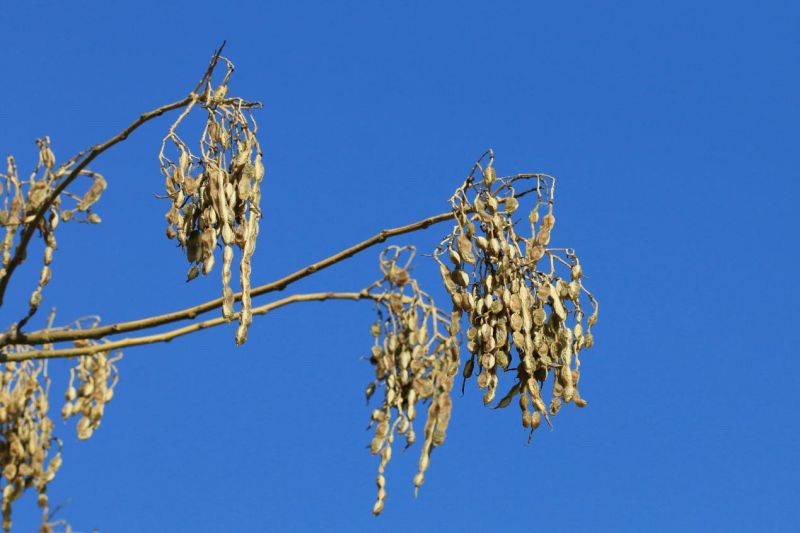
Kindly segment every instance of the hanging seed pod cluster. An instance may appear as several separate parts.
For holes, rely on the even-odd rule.
[[[493,154],[490,150],[475,166],[464,184],[456,190],[451,202],[457,224],[435,253],[445,286],[456,308],[463,310],[469,323],[466,335],[470,358],[463,367],[464,381],[475,376],[485,404],[490,404],[502,393],[496,407],[505,408],[518,398],[523,426],[532,432],[544,421],[556,415],[564,404],[571,403],[583,408],[588,403],[579,395],[580,352],[594,344],[591,329],[597,320],[598,307],[595,299],[584,286],[581,265],[573,250],[549,247],[554,226],[554,177],[538,174],[525,174],[499,179],[493,165]],[[531,234],[527,237],[517,234],[519,198],[535,195],[535,203],[527,218]],[[542,389],[550,377],[552,395],[548,402]],[[510,374],[510,383],[501,389],[500,379],[503,374]],[[515,188],[522,184],[528,188],[519,192]],[[488,157],[485,168],[480,164]]]
[[[392,446],[396,435],[404,438],[407,448],[416,441],[415,421],[420,402],[429,402],[424,430],[418,471],[414,479],[415,492],[422,485],[433,448],[443,445],[452,410],[452,400],[450,395],[459,366],[458,343],[451,328],[451,320],[438,309],[429,295],[420,290],[417,281],[410,277],[409,267],[415,248],[391,246],[380,255],[380,264],[384,277],[370,290],[377,302],[378,320],[370,327],[374,342],[369,359],[375,370],[375,379],[368,387],[366,393],[368,402],[376,392],[382,392],[382,404],[372,411],[371,424],[376,427],[370,447],[371,453],[381,456],[376,482],[378,490],[373,512],[376,516],[383,510],[386,497],[385,469],[392,455]]]
[[[47,522],[49,505],[46,493],[47,486],[54,478],[61,464],[60,443],[53,435],[54,422],[48,417],[48,395],[49,384],[46,362],[38,361],[0,364],[0,467],[2,471],[0,482],[2,489],[2,526],[5,531],[11,530],[12,506],[31,486],[38,494],[37,502],[43,513],[43,523]],[[19,347],[13,351],[31,349],[27,347]],[[54,444],[56,449],[52,455]]]
[[[205,92],[190,104],[171,127],[163,142],[159,157],[161,170],[166,182],[166,194],[171,204],[166,216],[168,223],[166,234],[169,239],[175,239],[184,250],[189,266],[187,278],[190,282],[200,274],[209,274],[214,267],[216,246],[222,247],[222,274],[223,316],[229,321],[234,318],[234,293],[231,287],[234,247],[240,250],[239,276],[242,294],[236,338],[237,345],[245,342],[252,319],[251,296],[251,261],[259,231],[261,184],[264,174],[261,148],[256,136],[257,126],[250,111],[261,104],[228,97],[228,85],[234,66],[224,58],[228,67],[225,77],[215,90],[209,82]],[[205,113],[205,127],[195,154],[176,132],[178,127],[196,106]]]
[[[78,357],[76,365],[70,371],[69,383],[65,396],[66,402],[62,409],[61,415],[65,421],[71,417],[80,417],[76,427],[77,435],[80,440],[88,440],[99,426],[104,413],[106,404],[112,400],[114,393],[114,389],[119,379],[119,375],[115,364],[122,356],[121,352],[110,358],[108,352],[99,352],[91,355]],[[91,344],[84,342],[85,347]]]
[[[0,224],[4,229],[0,251],[2,266],[0,270],[0,283],[4,283],[9,271],[25,261],[27,255],[14,247],[20,243],[22,235],[29,231],[37,233],[44,243],[42,265],[37,283],[29,299],[29,310],[20,327],[37,312],[42,300],[42,292],[52,277],[51,265],[57,244],[55,232],[60,221],[67,222],[71,220],[96,224],[102,222],[98,214],[92,211],[92,207],[101,196],[106,187],[106,182],[102,175],[84,168],[76,173],[76,177],[85,177],[91,180],[84,194],[63,190],[56,195],[56,190],[75,170],[79,154],[57,167],[49,136],[36,140],[39,151],[38,161],[27,179],[20,179],[16,162],[13,156],[7,156],[5,173],[0,172]],[[41,217],[37,218],[39,210],[43,210]]]

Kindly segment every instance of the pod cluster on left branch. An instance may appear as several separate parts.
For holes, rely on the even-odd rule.
[[[106,188],[106,179],[100,174],[84,168],[75,174],[87,178],[82,191],[80,185],[75,189],[57,191],[74,171],[82,153],[58,166],[49,136],[36,140],[38,148],[38,161],[26,179],[21,177],[14,156],[7,156],[5,172],[0,172],[0,225],[4,230],[0,252],[2,263],[0,270],[0,282],[6,282],[12,271],[27,259],[28,253],[27,244],[22,237],[27,233],[39,234],[44,244],[40,273],[37,283],[29,298],[27,315],[15,326],[20,328],[36,313],[42,301],[42,292],[51,279],[53,255],[57,247],[56,233],[59,223],[72,221],[99,224],[102,218],[92,209]],[[43,215],[36,217],[42,209]]]

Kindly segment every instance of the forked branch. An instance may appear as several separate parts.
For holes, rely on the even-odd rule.
[[[182,320],[193,319],[202,314],[221,307],[223,303],[223,298],[218,298],[181,310],[141,319],[80,330],[42,330],[29,333],[17,332],[9,332],[0,342],[0,347],[15,344],[37,345],[86,339],[99,339],[107,336],[152,328]],[[407,225],[383,230],[363,241],[274,281],[253,288],[251,293],[253,297],[285,289],[288,285],[351,257],[377,244],[385,242],[388,238],[424,229],[434,224],[453,219],[453,212],[446,212]],[[233,296],[238,301],[242,296],[240,291]]]
[[[201,98],[197,91],[208,83],[216,66],[225,43],[223,42],[222,46],[215,52],[204,75],[189,95],[180,100],[154,109],[141,115],[119,133],[102,143],[81,152],[62,165],[61,169],[65,169],[74,164],[74,168],[49,193],[41,203],[31,220],[27,222],[16,247],[14,254],[3,275],[0,279],[0,306],[2,306],[7,288],[10,280],[17,268],[26,258],[28,245],[40,222],[56,200],[61,194],[82,172],[91,162],[108,149],[127,139],[129,135],[145,123],[170,111],[184,107]]]
[[[88,346],[59,349],[22,351],[13,353],[5,353],[0,355],[0,363],[17,362],[28,360],[60,358],[91,355],[131,347],[170,341],[176,338],[198,331],[222,325],[228,322],[222,317],[218,317],[165,332],[151,335],[124,339],[103,343],[99,343]],[[293,303],[313,301],[342,300],[381,299],[380,295],[370,294],[366,289],[359,292],[329,292],[302,294],[293,295],[252,309],[253,315],[263,315],[273,310]]]

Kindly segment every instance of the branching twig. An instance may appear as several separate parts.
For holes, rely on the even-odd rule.
[[[84,339],[97,339],[111,335],[151,328],[186,319],[194,319],[199,315],[221,307],[223,302],[221,297],[196,306],[165,314],[127,322],[123,322],[82,330],[54,330],[12,334],[0,342],[0,347],[11,344],[20,344],[35,345]],[[282,290],[292,283],[339,262],[391,237],[423,229],[437,223],[452,219],[452,213],[447,212],[400,227],[383,230],[370,238],[275,281],[253,288],[251,293],[253,297],[276,291]],[[241,293],[237,293],[233,296],[237,301],[241,299]]]
[[[29,333],[10,331],[5,334],[5,338],[0,337],[0,347],[15,344],[37,345],[85,339],[99,339],[107,336],[152,328],[183,320],[193,319],[202,314],[221,307],[223,302],[223,298],[217,298],[195,306],[164,314],[131,321],[117,323],[80,330],[42,330]],[[428,227],[454,218],[453,212],[445,212],[407,225],[383,230],[369,238],[326,258],[309,265],[279,279],[253,288],[251,293],[253,297],[285,289],[288,285],[351,257],[377,244],[384,242],[389,238],[428,228]],[[518,175],[511,179],[535,177],[539,175]],[[233,296],[237,302],[241,299],[240,291]],[[515,196],[521,197],[531,191],[525,191]]]
[[[0,355],[0,362],[17,362],[32,359],[49,359],[91,355],[96,353],[161,342],[168,342],[178,337],[227,323],[223,316],[192,324],[166,332],[145,336],[129,338],[110,342],[95,344],[91,346],[49,350],[27,351]],[[265,314],[273,310],[293,303],[311,301],[321,301],[333,299],[343,300],[382,299],[382,295],[371,294],[365,290],[358,292],[331,292],[300,294],[293,295],[253,309],[251,314],[256,315]]]
[[[101,144],[95,145],[70,160],[74,162],[81,159],[68,175],[50,192],[41,204],[30,222],[26,222],[26,226],[4,275],[0,280],[0,306],[1,306],[10,280],[15,270],[25,259],[28,245],[42,218],[56,199],[81,173],[94,159],[113,146],[127,139],[129,135],[145,123],[168,112],[185,106],[199,99],[198,90],[210,79],[225,43],[216,51],[210,62],[207,70],[194,90],[186,97],[178,101],[157,108],[141,115],[118,134]]]

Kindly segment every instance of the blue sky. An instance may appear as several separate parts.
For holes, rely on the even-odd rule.
[[[388,501],[382,517],[371,517],[377,459],[369,455],[363,391],[373,372],[365,360],[373,311],[368,303],[300,304],[257,319],[245,347],[234,348],[233,328],[208,331],[172,343],[129,350],[120,365],[121,382],[100,429],[89,442],[76,442],[72,425],[56,424],[65,441],[64,466],[50,489],[51,502],[69,502],[61,513],[79,531],[425,531],[494,531],[527,528],[586,531],[797,531],[800,422],[795,406],[798,370],[796,317],[789,304],[800,296],[792,273],[798,262],[793,211],[798,188],[800,8],[795,2],[250,2],[29,2],[3,6],[0,150],[27,168],[35,161],[35,137],[50,135],[59,159],[115,133],[141,112],[182,97],[193,87],[213,50],[227,38],[226,54],[237,64],[231,92],[266,104],[259,117],[266,160],[262,232],[254,260],[254,283],[264,283],[366,238],[382,228],[402,225],[447,210],[446,200],[484,149],[494,147],[498,173],[545,172],[558,176],[554,243],[577,249],[591,287],[602,303],[595,348],[583,357],[581,386],[590,407],[562,411],[552,432],[540,430],[529,447],[516,410],[484,410],[475,383],[456,403],[446,444],[433,455],[425,486],[416,500],[411,486],[419,449],[395,455],[388,471]],[[152,197],[162,189],[157,149],[170,121],[153,121],[93,165],[110,183],[98,209],[104,224],[64,226],[44,306],[56,306],[62,322],[96,312],[108,323],[178,309],[219,296],[218,274],[186,285],[184,256],[163,235],[165,205]],[[292,291],[358,290],[377,278],[377,248],[295,285]],[[0,315],[4,325],[19,314],[35,271],[21,272]],[[446,224],[395,241],[429,251],[450,228]],[[38,518],[32,498],[15,509],[17,531],[33,531]],[[415,274],[443,298],[434,264],[420,257]]]

